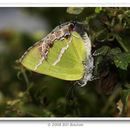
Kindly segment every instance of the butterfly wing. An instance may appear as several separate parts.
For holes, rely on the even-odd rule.
[[[49,49],[47,61],[43,60],[43,61],[36,69],[36,67],[41,59],[41,57],[39,49],[39,45],[40,43],[30,49],[24,57],[22,58],[21,63],[24,66],[28,69],[39,73],[55,77],[60,79],[67,80],[78,80],[82,78],[84,74],[84,67],[82,63],[82,61],[85,61],[86,55],[86,49],[82,39],[78,33],[74,31],[73,30],[71,38],[66,39],[62,40],[55,41],[53,47]],[[68,47],[62,54],[57,63],[56,62],[58,58],[61,53],[61,50],[66,47],[67,47],[67,42],[68,44],[69,42]],[[56,63],[55,65],[53,64]],[[76,36],[78,37],[75,37]]]

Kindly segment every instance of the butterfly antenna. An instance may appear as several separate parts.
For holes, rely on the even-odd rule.
[[[67,91],[65,98],[66,100],[69,96],[70,93],[72,97],[70,99],[73,97],[74,93],[73,89],[74,89],[75,84],[73,84]]]
[[[67,100],[68,99],[72,99],[72,98],[74,95],[74,91],[73,91],[75,84],[73,84],[67,91],[67,92],[64,98]],[[58,104],[59,108],[62,104],[62,102],[61,102]],[[69,98],[69,94],[71,94],[71,98]]]

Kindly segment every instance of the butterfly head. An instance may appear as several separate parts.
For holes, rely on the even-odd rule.
[[[80,22],[75,21],[71,22],[71,24],[72,28],[73,26],[73,31],[75,31],[79,33],[81,35],[82,35],[86,32],[88,35],[89,33],[89,29],[88,25],[82,23]]]

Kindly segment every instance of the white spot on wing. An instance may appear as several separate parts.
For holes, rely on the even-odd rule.
[[[42,46],[42,53],[44,50],[45,42],[43,41],[41,48]]]
[[[71,35],[75,36],[73,37],[80,38],[74,34]]]
[[[68,49],[70,42],[71,44],[72,38],[71,36],[71,38],[67,43],[67,45],[63,48],[61,50],[57,60],[53,63],[54,66],[59,62],[62,56],[66,49],[67,50]]]
[[[61,37],[60,39],[61,41],[64,40],[64,37]]]
[[[41,65],[44,59],[44,57],[42,57],[39,63],[35,66],[34,70],[36,70],[37,69],[39,65]]]

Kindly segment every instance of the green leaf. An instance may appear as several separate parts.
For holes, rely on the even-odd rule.
[[[100,55],[105,56],[110,49],[110,47],[108,46],[104,46],[96,50],[93,54],[95,56],[99,56]]]
[[[130,16],[130,10],[128,10],[124,12],[129,18]]]
[[[126,82],[124,85],[126,88],[130,89],[130,84]]]
[[[77,14],[83,13],[81,12],[85,9],[82,7],[71,7],[67,8],[67,13],[72,14],[79,15]]]
[[[130,52],[130,47],[129,40],[129,36],[123,35],[119,34],[121,35],[116,35],[116,38],[119,43],[124,50],[126,52]]]
[[[123,117],[125,115],[127,111],[127,107],[128,97],[130,93],[130,90],[121,90],[121,99],[123,104],[123,108],[122,115]]]
[[[102,10],[102,7],[96,7],[95,9],[95,13],[99,14]]]
[[[121,53],[121,49],[117,47],[118,48],[114,48],[110,50],[108,54],[110,55],[114,55],[114,56],[120,53]]]
[[[121,53],[117,55],[114,57],[114,62],[116,66],[117,67],[118,67],[123,70],[127,70],[128,63],[130,63],[130,53]]]

